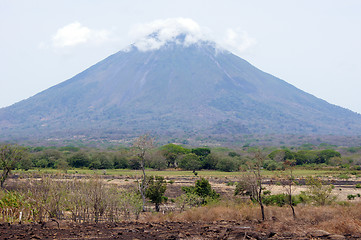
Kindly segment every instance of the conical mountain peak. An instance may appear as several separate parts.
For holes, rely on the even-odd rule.
[[[219,51],[217,44],[202,39],[196,30],[187,35],[182,31],[162,31],[150,31],[143,40],[136,42],[129,50],[116,53],[70,79],[21,102],[0,110],[0,132],[4,138],[19,138],[24,136],[55,137],[86,136],[90,138],[119,138],[139,135],[145,132],[152,132],[160,136],[173,138],[179,136],[186,138],[199,135],[210,137],[233,137],[239,135],[252,133],[261,134],[275,133],[280,134],[339,134],[344,135],[361,133],[361,119],[360,115],[328,103],[300,90],[284,81],[262,71],[237,56],[226,51]]]

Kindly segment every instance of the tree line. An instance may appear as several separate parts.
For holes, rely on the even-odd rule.
[[[50,168],[66,170],[72,168],[103,169],[141,169],[141,164],[139,160],[139,156],[135,153],[133,147],[124,147],[116,149],[81,148],[72,146],[58,147],[24,147],[16,146],[17,151],[21,153],[21,158],[15,162],[13,168],[27,170],[34,168]],[[151,148],[144,161],[145,168],[160,170],[172,168],[195,171],[203,169],[210,170],[217,170],[229,172],[243,170],[247,168],[246,163],[251,157],[253,149],[242,150],[224,149],[221,151],[207,147],[188,148],[180,145],[170,143],[162,146]],[[343,159],[340,152],[333,149],[309,150],[300,150],[278,149],[271,151],[267,150],[262,150],[267,156],[262,166],[266,170],[284,170],[283,162],[287,160],[295,160],[295,164],[299,166],[312,165],[325,165],[347,167],[353,166],[358,169],[360,162],[355,162],[351,159]],[[13,145],[2,145],[2,151],[6,151]],[[5,161],[0,158],[3,164]],[[0,166],[0,170],[5,168]]]

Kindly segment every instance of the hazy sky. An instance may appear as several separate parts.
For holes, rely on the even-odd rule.
[[[357,0],[334,1],[330,0],[262,0],[226,0],[222,1],[202,0],[159,0],[145,1],[133,0],[129,1],[107,0],[61,0],[57,1],[47,0],[0,0],[0,107],[4,107],[29,97],[52,86],[68,79],[108,56],[126,47],[153,29],[163,27],[172,31],[184,30],[191,31],[194,36],[207,38],[216,41],[224,47],[261,69],[292,84],[301,89],[329,102],[361,113],[361,1]]]

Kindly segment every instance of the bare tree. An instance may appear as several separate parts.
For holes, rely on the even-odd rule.
[[[0,178],[0,184],[1,188],[3,188],[5,180],[6,180],[11,172],[22,158],[23,156],[23,151],[19,146],[15,145],[4,145],[0,146],[0,168],[2,171]]]
[[[236,189],[235,194],[248,195],[252,201],[257,202],[261,208],[262,220],[265,220],[265,217],[263,201],[263,196],[262,192],[264,188],[263,189],[262,182],[263,178],[261,174],[261,170],[265,159],[265,156],[258,150],[254,155],[253,160],[248,162],[249,174],[244,175],[238,183]]]
[[[287,159],[284,163],[286,169],[289,169],[290,174],[289,175],[283,182],[283,186],[284,186],[287,197],[287,202],[290,207],[292,210],[293,218],[296,219],[295,209],[294,208],[292,200],[293,192],[293,185],[295,184],[295,180],[293,174],[293,167],[295,166],[296,162],[295,160],[291,160]]]
[[[146,190],[147,186],[146,182],[145,163],[146,155],[148,151],[152,148],[153,148],[154,142],[154,138],[150,137],[148,133],[137,138],[133,143],[133,148],[136,153],[137,156],[140,163],[140,168],[141,166],[143,177],[142,175],[142,180],[139,185],[139,189],[143,202],[142,211],[145,211],[146,197]]]

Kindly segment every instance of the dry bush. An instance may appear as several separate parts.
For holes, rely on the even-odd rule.
[[[68,180],[58,179],[52,175],[51,178],[43,176],[39,179],[32,179],[26,182],[19,182],[11,192],[4,190],[0,191],[0,221],[7,222],[13,222],[18,221],[20,214],[23,221],[47,221],[51,219],[67,219],[78,222],[120,221],[126,219],[138,219],[140,213],[142,208],[142,202],[139,194],[135,190],[120,191],[114,187],[105,183],[98,177],[93,177],[85,180],[73,179]]]
[[[361,212],[357,210],[361,208],[361,203],[358,203],[347,206],[333,205],[329,206],[311,207],[306,206],[302,207],[299,211],[303,213],[300,216],[301,220],[314,226],[321,229],[331,232],[340,234],[344,234],[361,233]]]
[[[196,208],[192,208],[182,212],[175,212],[167,214],[153,214],[144,216],[145,221],[161,222],[164,221],[205,221],[207,222],[223,220],[234,221],[243,221],[252,223],[255,228],[261,230],[267,229],[276,232],[302,232],[320,229],[327,231],[334,234],[361,234],[361,212],[357,210],[361,208],[361,203],[348,206],[333,205],[327,206],[296,206],[295,209],[299,214],[297,219],[294,219],[287,206],[282,207],[274,206],[269,206],[265,208],[267,217],[266,221],[259,222],[262,216],[257,205],[251,203],[237,204],[230,202],[221,202],[216,204]]]

